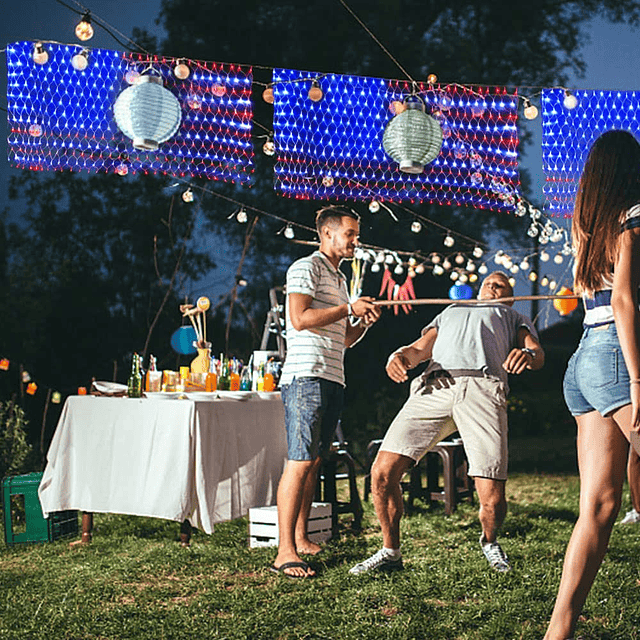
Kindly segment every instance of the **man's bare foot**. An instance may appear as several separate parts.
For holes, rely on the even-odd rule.
[[[299,554],[315,556],[322,551],[322,547],[308,539],[305,539],[296,544],[297,553]]]
[[[92,539],[92,535],[89,533],[83,533],[80,539],[69,543],[70,548],[74,548],[91,544]]]
[[[298,578],[308,578],[313,577],[317,574],[314,570],[307,566],[297,554],[278,554],[272,565],[273,570],[278,571],[287,563],[295,563],[300,565],[298,566],[292,566],[282,569],[282,573],[288,576]]]

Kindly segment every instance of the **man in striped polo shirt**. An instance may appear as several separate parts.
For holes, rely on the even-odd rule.
[[[321,548],[307,536],[307,522],[315,489],[321,454],[331,444],[342,407],[345,382],[343,364],[344,350],[359,341],[369,326],[380,317],[380,307],[374,306],[372,297],[361,297],[350,304],[347,292],[345,275],[338,269],[341,260],[353,258],[359,235],[359,216],[351,210],[334,205],[319,210],[316,217],[316,227],[320,240],[320,248],[312,254],[293,263],[287,273],[286,291],[287,295],[286,313],[287,353],[280,381],[284,405],[288,447],[288,461],[278,487],[279,550],[271,570],[296,578],[312,577],[316,573],[301,559],[300,554],[317,554]]]

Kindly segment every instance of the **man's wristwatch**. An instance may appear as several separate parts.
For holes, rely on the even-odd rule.
[[[535,351],[529,348],[525,347],[520,349],[522,350],[521,351],[531,356],[534,361],[536,356],[536,355]]]

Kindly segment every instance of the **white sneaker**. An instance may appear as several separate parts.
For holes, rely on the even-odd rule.
[[[404,569],[402,557],[394,558],[386,554],[382,548],[373,555],[364,561],[357,564],[349,570],[349,574],[358,575],[372,571],[393,571]]]
[[[484,554],[491,567],[500,572],[506,572],[511,570],[511,566],[506,555],[497,542],[491,543],[487,542],[484,538],[484,533],[480,537],[480,543]]]
[[[640,524],[640,514],[635,509],[631,509],[633,510],[628,511],[624,517],[620,522],[620,524]]]

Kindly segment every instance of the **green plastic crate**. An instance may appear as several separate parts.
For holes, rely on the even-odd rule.
[[[52,541],[69,536],[76,536],[78,532],[78,518],[75,510],[57,512],[51,513],[48,518],[44,518],[38,495],[38,488],[42,478],[42,472],[35,472],[19,476],[7,477],[2,480],[2,500],[5,543],[9,546],[20,544]]]

